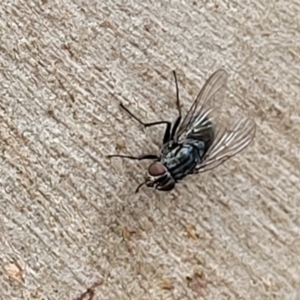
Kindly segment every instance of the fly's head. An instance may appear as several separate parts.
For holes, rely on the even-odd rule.
[[[175,181],[167,169],[161,162],[157,161],[154,161],[148,168],[148,172],[145,183],[147,187],[154,187],[159,190],[164,191],[169,191],[173,189],[175,185]]]

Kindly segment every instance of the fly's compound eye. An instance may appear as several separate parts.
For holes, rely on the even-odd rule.
[[[153,177],[159,177],[165,174],[166,173],[166,169],[164,165],[162,163],[158,162],[155,162],[153,163],[149,166],[148,171],[149,175]]]

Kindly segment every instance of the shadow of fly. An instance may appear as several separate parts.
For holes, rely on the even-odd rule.
[[[178,112],[177,118],[173,124],[168,121],[161,121],[146,123],[137,117],[127,108],[121,102],[120,106],[124,110],[134,119],[145,127],[149,127],[157,125],[165,124],[166,128],[164,133],[161,150],[159,155],[153,154],[146,154],[138,156],[119,155],[117,154],[107,156],[109,157],[119,157],[134,160],[153,160],[149,166],[144,182],[138,185],[136,192],[144,185],[163,191],[169,191],[173,189],[177,183],[188,175],[195,174],[210,170],[218,166],[247,147],[255,136],[256,125],[252,119],[244,118],[236,121],[228,129],[222,123],[217,121],[218,114],[217,109],[222,103],[225,97],[225,89],[228,76],[225,70],[221,69],[211,75],[204,85],[184,118],[182,116],[176,72],[173,71],[176,88],[176,104]]]

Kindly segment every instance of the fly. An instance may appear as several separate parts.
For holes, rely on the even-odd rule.
[[[163,191],[169,191],[173,189],[177,183],[188,175],[200,173],[215,168],[247,147],[251,142],[255,135],[256,126],[254,121],[249,118],[244,118],[237,121],[228,129],[217,121],[217,111],[218,99],[224,100],[225,96],[225,88],[228,76],[227,72],[223,69],[219,69],[211,75],[204,85],[184,118],[182,116],[176,72],[173,72],[176,88],[176,104],[178,112],[177,118],[173,124],[168,121],[161,121],[146,123],[141,120],[137,117],[127,108],[121,102],[120,106],[133,118],[145,127],[149,127],[164,124],[166,127],[163,138],[161,150],[159,155],[153,154],[146,154],[138,156],[131,156],[115,154],[107,157],[118,157],[136,160],[143,160],[148,159],[153,160],[149,166],[144,182],[138,185],[136,192],[144,185]]]

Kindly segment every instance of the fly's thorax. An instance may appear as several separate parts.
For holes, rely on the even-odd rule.
[[[156,187],[156,189],[161,190],[168,191],[174,188],[175,184],[175,182],[165,165],[159,161],[154,161],[148,168],[148,172],[146,181],[146,185],[150,187]]]
[[[164,145],[161,151],[162,162],[164,165],[166,160],[167,161],[177,156],[184,156],[196,151],[200,157],[202,157],[204,153],[207,146],[206,141],[194,139],[185,139],[184,141],[177,143],[169,142],[168,144]]]
[[[176,181],[183,179],[187,175],[193,173],[198,163],[202,160],[205,150],[205,143],[201,141],[195,140],[187,140],[181,144],[177,144],[177,146],[169,152],[164,153],[161,158],[161,162],[168,171],[173,179]]]
[[[169,151],[165,151],[162,156],[161,159],[162,164],[169,170],[176,166],[181,164],[188,160],[191,160],[192,157],[196,158],[193,160],[200,160],[203,156],[205,149],[205,143],[201,141],[195,140],[186,140],[186,142],[181,144],[179,144],[168,152]]]

